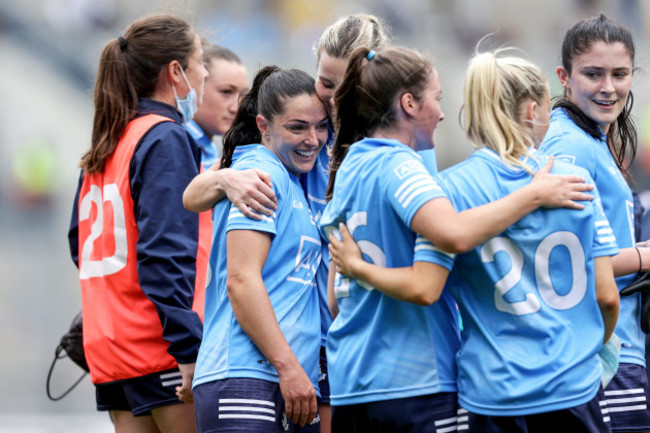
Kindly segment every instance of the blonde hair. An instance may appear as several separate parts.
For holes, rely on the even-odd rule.
[[[314,50],[319,63],[322,51],[335,58],[347,59],[357,47],[365,47],[377,51],[388,45],[389,39],[389,32],[388,28],[381,19],[373,15],[363,14],[356,14],[342,17],[325,29],[319,40],[317,45]]]
[[[522,122],[524,104],[531,99],[541,105],[548,89],[547,82],[540,68],[528,60],[511,55],[502,55],[513,50],[506,48],[501,48],[493,51],[478,53],[471,59],[465,79],[463,115],[464,113],[464,127],[468,140],[477,148],[486,147],[498,153],[503,161],[530,171],[519,158],[529,153],[529,147],[534,145],[528,129]]]

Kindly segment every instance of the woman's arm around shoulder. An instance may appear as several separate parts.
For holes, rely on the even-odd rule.
[[[183,193],[183,203],[186,209],[195,212],[202,212],[213,208],[217,202],[226,197],[241,210],[244,215],[250,218],[260,220],[262,215],[271,215],[276,208],[277,201],[273,191],[270,176],[265,172],[258,169],[238,170],[230,168],[219,169],[219,162],[199,174],[192,180]]]
[[[509,226],[540,207],[564,207],[574,209],[583,209],[585,207],[577,201],[592,200],[592,196],[586,192],[594,188],[581,177],[574,175],[555,175],[550,173],[553,163],[553,157],[536,174],[530,184],[496,201],[473,208],[457,212],[448,198],[439,198],[428,201],[416,213],[411,223],[412,228],[440,248],[451,253],[463,253],[474,248],[506,230]]]

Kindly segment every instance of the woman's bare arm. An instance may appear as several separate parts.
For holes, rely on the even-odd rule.
[[[202,212],[213,208],[217,202],[226,197],[247,217],[258,220],[264,215],[272,215],[277,208],[277,200],[273,191],[270,176],[262,170],[252,169],[239,171],[232,168],[220,169],[217,164],[197,175],[186,188],[183,195],[183,204],[186,209],[195,212]]]

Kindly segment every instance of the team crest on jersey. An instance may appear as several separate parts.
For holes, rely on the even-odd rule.
[[[293,207],[297,209],[303,209],[304,206],[303,205],[299,200],[293,200]]]
[[[575,156],[571,155],[558,155],[554,157],[556,160],[565,162],[572,165],[575,165]]]
[[[410,160],[403,163],[397,166],[394,170],[395,173],[399,179],[403,179],[407,176],[415,172],[426,172],[426,170],[420,162],[416,160]]]

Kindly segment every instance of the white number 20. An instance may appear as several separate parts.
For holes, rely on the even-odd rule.
[[[587,276],[585,268],[585,255],[579,239],[574,233],[563,231],[558,231],[544,238],[537,247],[534,258],[534,267],[537,289],[544,302],[552,308],[558,310],[564,310],[574,307],[584,298],[587,287]],[[500,311],[516,315],[522,315],[537,312],[540,308],[540,302],[535,293],[527,293],[525,300],[514,302],[506,301],[505,295],[519,283],[524,265],[524,259],[520,250],[510,239],[503,237],[496,237],[487,242],[481,249],[481,258],[484,263],[494,262],[495,255],[499,252],[505,252],[510,258],[512,266],[509,272],[496,282],[494,296],[496,308]],[[553,286],[550,274],[549,263],[549,258],[553,249],[559,246],[565,247],[569,254],[572,271],[572,285],[569,291],[564,295],[560,295]]]
[[[93,203],[97,210],[96,220],[91,224],[91,233],[85,241],[82,248],[80,263],[80,278],[85,279],[93,277],[99,277],[116,273],[126,266],[128,249],[126,231],[124,205],[116,184],[106,184],[103,189],[103,194],[98,186],[92,185],[89,192],[82,198],[79,210],[79,216],[80,222],[89,219]],[[103,234],[104,226],[104,203],[110,203],[113,216],[113,224],[112,228],[115,245],[115,253],[109,257],[103,257],[99,260],[91,260],[94,242]]]

